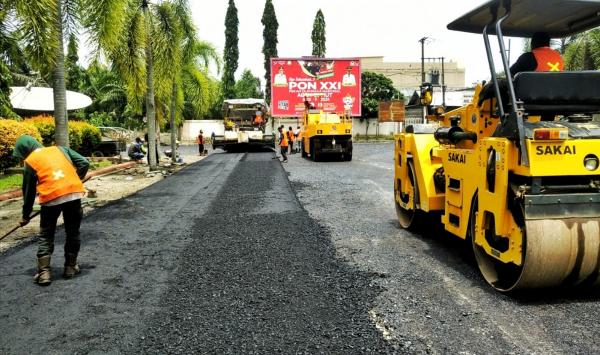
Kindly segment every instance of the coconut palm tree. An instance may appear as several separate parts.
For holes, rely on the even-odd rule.
[[[154,37],[157,50],[155,54],[156,64],[157,91],[156,96],[159,107],[167,108],[170,116],[171,138],[171,147],[173,152],[176,148],[177,126],[177,118],[181,116],[185,101],[194,102],[198,111],[204,110],[203,104],[214,87],[210,85],[210,79],[208,75],[208,67],[213,62],[217,64],[217,68],[220,69],[220,58],[212,44],[198,40],[196,29],[190,16],[191,12],[188,5],[187,0],[174,0],[169,2],[163,2],[156,7],[157,31]],[[175,161],[176,157],[173,153],[171,158]],[[183,86],[184,80],[186,84],[185,91]],[[193,96],[190,101],[189,96]]]
[[[595,70],[600,68],[600,29],[594,29],[589,31],[579,34],[571,39],[566,45],[566,48],[564,53],[565,65],[567,70]]]
[[[54,92],[54,112],[56,127],[56,135],[55,139],[58,145],[68,146],[64,52],[63,38],[83,27],[88,30],[90,37],[103,46],[114,45],[117,35],[120,31],[122,22],[120,15],[129,0],[4,0],[0,6],[0,31],[5,33],[8,26],[12,24],[18,30],[25,48],[24,52],[31,62],[33,67],[40,72],[51,75]]]

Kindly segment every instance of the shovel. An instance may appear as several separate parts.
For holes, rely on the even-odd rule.
[[[0,236],[0,240],[2,240],[17,230],[22,227],[20,224],[19,224],[1,237]],[[31,215],[29,219],[31,219],[30,220],[34,218],[40,214],[40,211],[38,211]]]

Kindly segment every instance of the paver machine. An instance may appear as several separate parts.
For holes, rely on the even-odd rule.
[[[265,100],[249,98],[250,99],[232,99],[224,100],[222,109],[224,118],[224,135],[218,135],[213,138],[213,149],[220,148],[226,151],[231,150],[241,150],[249,147],[274,149],[275,143],[275,138],[273,134],[266,134],[265,130],[268,119],[269,108]]]
[[[498,291],[505,292],[536,288],[594,285],[600,283],[600,123],[593,121],[593,114],[600,112],[600,71],[524,72],[511,76],[504,44],[504,36],[529,37],[535,32],[544,31],[554,38],[571,36],[600,25],[600,1],[576,0],[494,0],[486,3],[449,24],[448,29],[482,34],[492,79],[490,83],[477,86],[472,103],[446,112],[443,107],[431,107],[425,123],[407,126],[404,132],[395,136],[395,205],[400,226],[414,229],[426,219],[437,216],[448,232],[471,243],[478,266],[485,280]],[[498,78],[490,40],[497,36],[505,79]]]

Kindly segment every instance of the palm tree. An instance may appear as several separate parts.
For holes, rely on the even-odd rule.
[[[594,29],[589,31],[579,34],[574,37],[566,44],[566,48],[564,54],[566,70],[595,70],[600,68],[600,29]]]
[[[65,71],[63,39],[82,25],[89,30],[90,36],[98,42],[106,46],[110,43],[114,44],[121,27],[120,15],[128,0],[82,0],[78,1],[58,0],[4,0],[0,6],[0,32],[7,28],[6,24],[15,23],[20,30],[25,47],[25,53],[35,68],[43,73],[51,74],[54,91],[54,112],[56,128],[56,144],[68,146],[68,136],[66,102]],[[11,19],[7,15],[14,13]]]
[[[181,116],[186,96],[196,95],[196,106],[202,111],[203,96],[207,96],[211,87],[209,83],[208,72],[208,65],[214,61],[220,70],[220,59],[214,47],[206,42],[198,41],[197,33],[190,15],[191,11],[186,0],[175,0],[162,3],[156,7],[157,27],[157,32],[154,39],[157,43],[157,52],[155,57],[157,61],[157,99],[161,107],[167,107],[170,115],[171,139],[171,150],[175,153],[178,124],[176,118]],[[188,87],[184,91],[182,86],[184,78],[191,78],[196,80],[187,80]],[[177,160],[174,153],[171,160]],[[189,88],[195,83],[197,88]]]

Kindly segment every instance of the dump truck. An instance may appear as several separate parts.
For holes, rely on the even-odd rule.
[[[243,150],[251,147],[256,148],[267,148],[274,149],[275,145],[275,139],[274,135],[264,133],[268,119],[269,108],[264,99],[228,99],[223,102],[222,110],[224,119],[224,134],[214,136],[212,143],[213,149],[219,148],[226,151],[233,150]]]
[[[307,108],[303,118],[303,123],[301,135],[300,149],[303,157],[309,157],[314,161],[318,161],[327,156],[333,156],[337,157],[341,160],[348,161],[352,160],[352,118],[344,114],[329,113],[318,110]]]
[[[564,72],[522,72],[512,77],[504,45],[504,36],[530,37],[536,31],[544,31],[554,38],[564,38],[600,25],[600,1],[544,0],[495,0],[486,3],[449,24],[448,29],[482,34],[492,81],[477,87],[471,104],[447,111],[444,107],[430,107],[424,123],[407,125],[403,132],[395,136],[394,191],[396,211],[400,226],[409,229],[420,229],[433,218],[440,221],[447,232],[470,243],[479,269],[485,280],[496,290],[505,292],[562,286],[591,286],[600,284],[600,123],[593,121],[592,116],[600,111],[600,71]],[[491,34],[497,37],[505,79],[498,78],[490,42]]]

